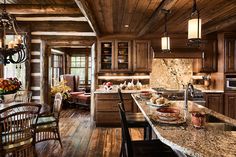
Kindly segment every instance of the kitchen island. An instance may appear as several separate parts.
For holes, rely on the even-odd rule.
[[[155,119],[156,108],[150,106],[146,104],[147,100],[140,99],[137,94],[132,94],[133,99],[152,127],[153,130],[159,139],[164,143],[168,145],[174,149],[179,151],[190,156],[199,157],[215,157],[219,156],[232,157],[236,157],[236,120],[232,119],[214,111],[190,101],[188,103],[188,112],[198,112],[205,113],[207,121],[204,128],[198,129],[192,126],[190,114],[187,114],[187,118],[186,122],[177,125],[169,124],[164,124],[159,121]],[[184,114],[183,110],[184,102],[182,101],[173,101],[174,106],[179,107],[182,115]]]
[[[119,97],[118,96],[118,92],[117,88],[113,88],[113,89],[108,91],[103,89],[104,88],[99,88],[101,89],[98,89],[94,92],[95,96],[95,116],[96,126],[120,126],[120,119],[118,111],[118,104],[120,101]],[[155,91],[149,88],[145,88],[141,90],[121,90],[125,104],[125,108],[127,112],[136,112],[138,111],[138,107],[135,104],[131,96],[131,94],[136,93],[138,93],[145,90],[145,91],[149,91],[153,92]]]

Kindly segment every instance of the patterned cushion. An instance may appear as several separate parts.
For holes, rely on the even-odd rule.
[[[44,128],[55,127],[56,126],[56,122],[54,121],[56,121],[55,117],[51,116],[49,117],[40,117],[38,118],[37,127],[36,126],[37,129]]]

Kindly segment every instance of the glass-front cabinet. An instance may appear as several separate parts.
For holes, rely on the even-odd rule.
[[[99,42],[99,66],[100,71],[109,71],[114,69],[113,63],[114,49],[114,45],[112,41],[103,41]]]
[[[98,44],[98,52],[99,50],[98,57],[99,61],[98,63],[99,68],[99,72],[107,72],[118,71],[123,72],[130,71],[131,69],[131,48],[130,41],[124,41],[113,40],[109,41],[99,41]]]
[[[116,55],[115,58],[115,69],[118,71],[130,71],[131,69],[131,63],[130,65],[131,62],[130,46],[131,48],[130,43],[129,41],[116,41],[115,44]]]

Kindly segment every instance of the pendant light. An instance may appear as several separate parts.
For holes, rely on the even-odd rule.
[[[161,39],[161,46],[162,52],[170,52],[170,37],[168,36],[167,29],[167,15],[171,12],[168,10],[163,9],[162,11],[164,12],[165,16],[165,22],[164,35]]]
[[[199,46],[199,44],[201,40],[201,22],[199,10],[197,9],[196,0],[193,0],[193,3],[192,12],[190,16],[190,18],[188,22],[188,39],[189,43],[196,44]]]

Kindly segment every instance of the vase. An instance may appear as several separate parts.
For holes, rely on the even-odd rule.
[[[8,94],[2,95],[2,99],[3,103],[8,103],[13,102],[15,97],[16,93],[12,94]]]

